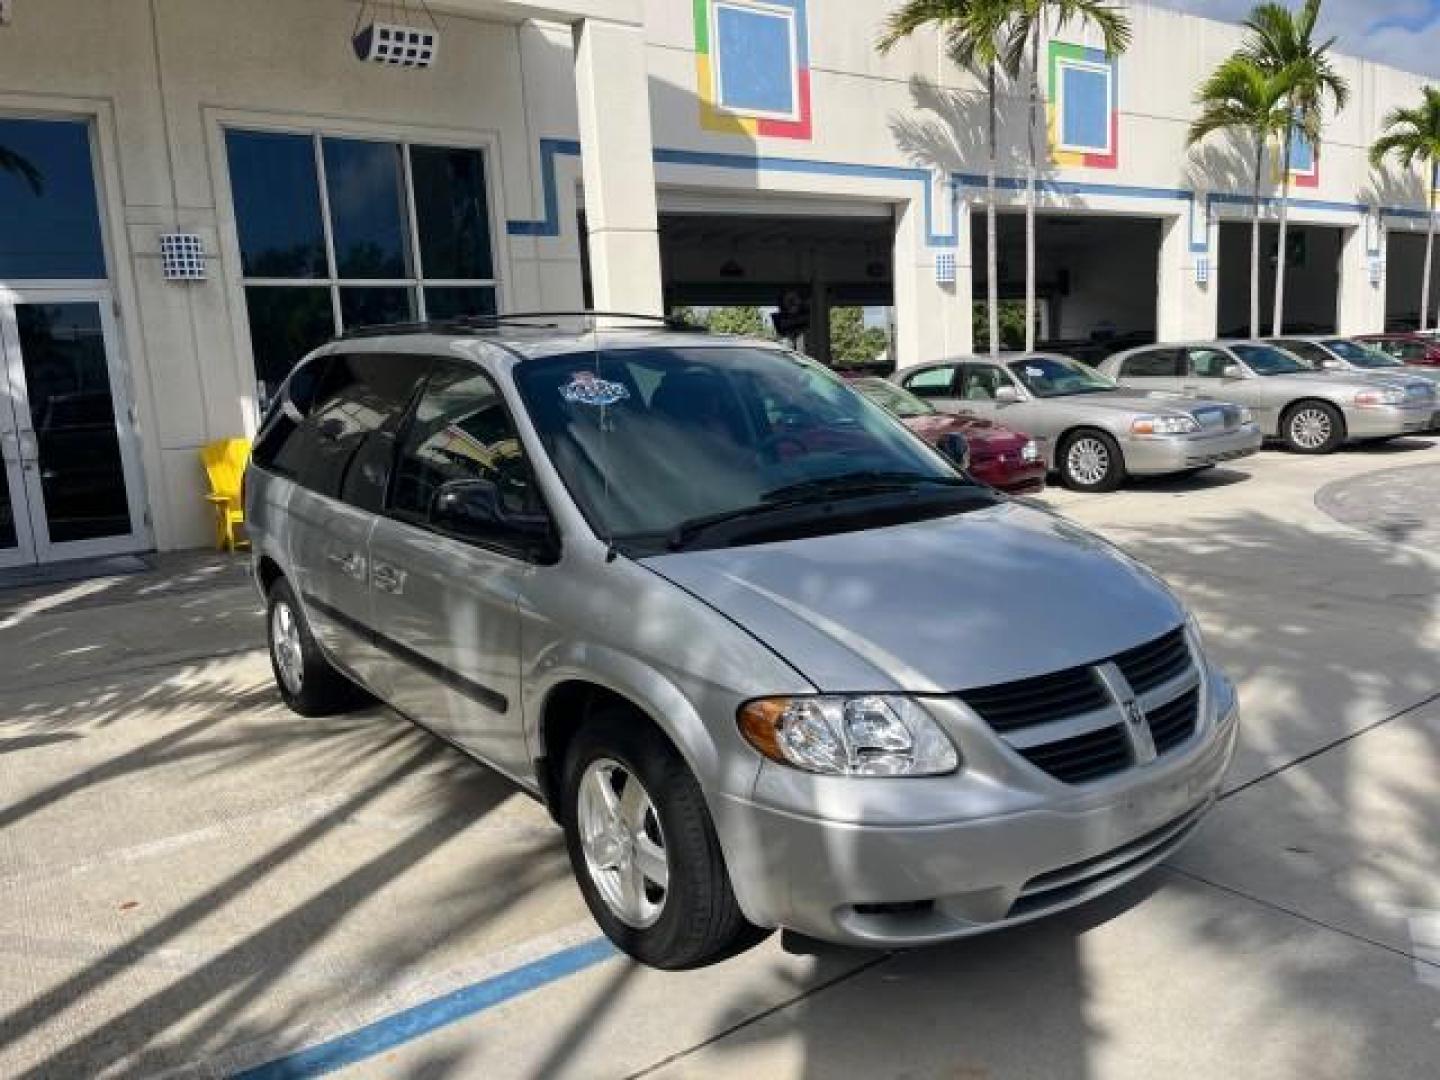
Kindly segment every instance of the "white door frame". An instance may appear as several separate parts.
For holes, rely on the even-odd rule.
[[[0,345],[3,349],[0,383],[11,414],[7,421],[0,417],[0,429],[14,432],[7,450],[7,477],[21,539],[20,548],[0,551],[0,567],[143,551],[150,546],[138,441],[115,315],[113,290],[103,286],[38,287],[0,288]],[[129,532],[88,540],[53,542],[50,538],[38,465],[38,442],[33,430],[15,308],[26,304],[94,304],[99,313],[130,525]],[[12,468],[8,460],[12,453],[17,460]],[[11,468],[19,477],[18,485],[12,477]]]

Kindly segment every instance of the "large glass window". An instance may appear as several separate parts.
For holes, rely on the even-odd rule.
[[[477,149],[411,145],[402,142],[233,129],[225,132],[249,323],[262,405],[302,355],[349,327],[494,314],[499,304],[484,155]]]
[[[38,279],[104,279],[106,272],[87,124],[77,121],[0,119],[0,280]]]

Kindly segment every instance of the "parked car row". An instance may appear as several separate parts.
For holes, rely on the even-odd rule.
[[[1440,428],[1440,367],[1411,366],[1379,349],[1333,335],[1263,340],[1233,340],[1149,345],[1117,353],[1093,369],[1070,358],[1042,353],[997,358],[967,357],[912,367],[897,374],[893,381],[935,410],[971,423],[984,420],[1034,439],[1040,460],[1072,490],[1112,491],[1128,477],[1193,472],[1255,453],[1265,440],[1276,440],[1298,453],[1327,453],[1347,442],[1386,439]],[[896,402],[876,399],[898,413]]]

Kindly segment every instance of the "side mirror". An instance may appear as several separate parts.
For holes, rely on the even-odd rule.
[[[526,556],[541,562],[553,561],[556,551],[555,535],[548,517],[543,513],[514,513],[506,507],[496,484],[489,480],[471,479],[446,482],[434,493],[429,510],[429,520],[432,525],[446,532],[469,539],[497,544],[523,552]]]
[[[970,467],[970,447],[968,439],[962,434],[958,432],[950,432],[939,437],[935,448],[952,463],[959,471],[968,471]]]
[[[1232,363],[1224,366],[1221,373],[1223,379],[1238,379],[1243,377],[1243,373],[1241,367],[1237,364]]]
[[[1012,386],[1002,386],[996,389],[995,400],[998,404],[1013,404],[1020,402],[1020,396],[1018,390]]]

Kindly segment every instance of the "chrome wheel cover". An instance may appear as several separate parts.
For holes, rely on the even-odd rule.
[[[1321,448],[1332,436],[1333,428],[1330,416],[1323,409],[1308,407],[1298,411],[1292,416],[1289,426],[1291,439],[1296,445],[1308,450]]]
[[[1066,470],[1073,479],[1084,486],[1094,486],[1103,482],[1110,469],[1110,453],[1102,441],[1093,437],[1083,436],[1071,442],[1066,453]]]
[[[662,914],[668,893],[669,866],[664,837],[652,800],[639,780],[624,766],[612,759],[602,758],[590,763],[580,780],[577,803],[577,829],[589,876],[608,909],[627,926],[642,930],[654,924]]]
[[[271,615],[271,646],[277,670],[285,689],[292,694],[299,694],[303,685],[303,654],[299,624],[296,614],[287,602],[281,601],[274,605]]]

